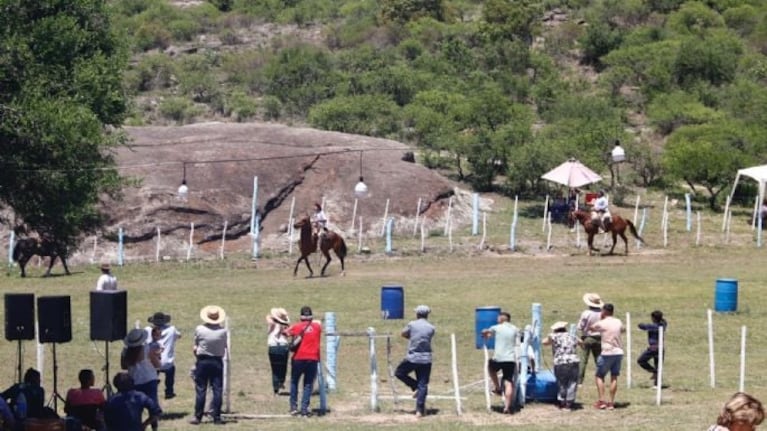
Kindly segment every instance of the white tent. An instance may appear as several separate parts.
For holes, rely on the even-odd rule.
[[[765,188],[767,181],[767,164],[738,170],[731,192],[727,200],[724,213],[723,230],[726,228],[728,220],[729,210],[730,203],[731,203],[741,176],[745,176],[753,179],[758,182],[758,197],[755,205],[752,226],[755,226],[760,209],[760,203],[764,201],[765,193]]]
[[[575,159],[570,159],[543,175],[541,178],[547,180],[572,188],[576,188],[603,180],[600,176]]]

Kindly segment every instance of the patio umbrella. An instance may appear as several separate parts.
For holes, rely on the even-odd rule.
[[[570,159],[542,176],[541,178],[547,180],[572,188],[576,188],[603,180],[600,176],[575,159]]]

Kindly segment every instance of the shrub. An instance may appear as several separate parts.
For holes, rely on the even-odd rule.
[[[161,53],[147,55],[142,57],[138,65],[133,68],[133,79],[129,80],[129,87],[139,92],[143,92],[167,88],[173,85],[175,78],[175,65],[172,59],[166,55]]]
[[[136,32],[134,36],[134,43],[136,47],[143,51],[145,51],[156,48],[163,50],[169,46],[172,38],[171,33],[160,24],[150,22],[141,25]]]
[[[264,119],[273,121],[278,120],[281,116],[282,104],[278,98],[273,96],[265,96],[262,101],[264,111],[263,113]]]
[[[201,114],[202,110],[192,104],[188,99],[181,97],[169,97],[162,101],[159,106],[159,112],[164,118],[183,124],[191,122],[196,116]]]
[[[354,133],[372,136],[387,136],[399,130],[399,107],[387,95],[359,95],[338,97],[321,103],[311,108],[308,117],[309,123],[314,127],[348,133]]]

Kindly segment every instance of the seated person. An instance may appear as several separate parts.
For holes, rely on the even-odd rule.
[[[68,415],[77,419],[85,426],[91,429],[98,430],[104,430],[103,411],[105,403],[105,399],[101,390],[93,388],[95,377],[93,371],[89,369],[84,369],[79,372],[78,377],[80,384],[80,388],[72,388],[67,391],[64,410]]]
[[[158,404],[144,393],[135,390],[133,378],[126,372],[120,372],[114,376],[113,382],[118,392],[107,401],[104,413],[106,426],[109,431],[129,431],[142,430],[154,422],[158,421],[162,412]],[[145,408],[149,414],[147,419],[142,422],[142,415]]]
[[[0,398],[0,430],[7,431],[13,430],[15,426],[15,418],[8,405],[4,399]]]
[[[29,368],[24,375],[23,382],[15,384],[0,394],[3,400],[10,401],[10,406],[14,414],[18,426],[22,426],[23,421],[28,418],[46,418],[50,415],[44,410],[45,397],[44,390],[40,384],[41,377],[39,372],[33,368]],[[22,393],[26,402],[26,411],[19,411],[17,403]]]

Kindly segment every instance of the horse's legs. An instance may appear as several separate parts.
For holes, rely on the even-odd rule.
[[[313,271],[311,267],[309,262],[308,255],[304,257],[304,261],[309,272],[310,273],[309,277],[313,277]]]
[[[628,246],[627,237],[625,234],[625,232],[620,232],[619,234],[622,239],[623,239],[625,247],[625,255],[628,255]]]
[[[55,262],[57,256],[54,254],[53,253],[50,257],[49,264],[47,269],[44,275],[44,277],[46,277],[50,276],[51,270]]]
[[[22,278],[26,277],[25,268],[26,265],[31,258],[33,256],[30,256],[22,255],[18,261],[21,271],[21,276]]]
[[[611,231],[612,237],[612,246],[609,253],[611,255],[613,254],[614,250],[617,240],[617,232],[613,231]]]
[[[323,254],[326,259],[326,261],[321,270],[321,276],[325,276],[325,270],[332,260],[328,249],[324,249],[320,250],[322,251],[322,256]]]
[[[339,259],[341,264],[342,273],[343,275],[345,271],[344,266],[344,257],[337,251],[335,251],[336,255]]]
[[[59,256],[64,267],[65,271],[65,272],[67,275],[71,275],[70,270],[69,272],[68,266],[66,262],[66,258],[63,256]]]
[[[303,260],[305,262],[308,269],[310,273],[310,277],[313,276],[313,272],[309,264],[308,257],[308,255],[301,255],[303,256],[299,257],[296,263],[294,270],[294,277],[297,275],[297,271],[301,261]]]

